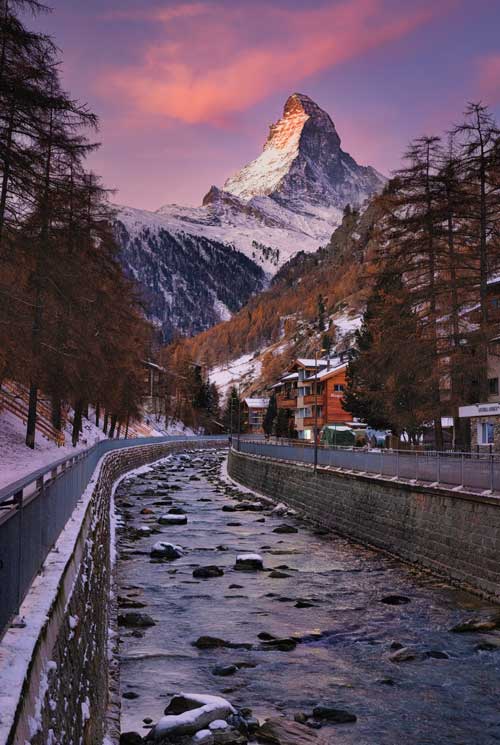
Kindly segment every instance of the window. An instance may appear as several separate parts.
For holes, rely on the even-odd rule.
[[[499,310],[500,308],[500,298],[496,297],[498,298],[492,298],[491,303],[492,308],[495,310]]]
[[[480,445],[489,445],[494,443],[494,424],[487,422],[479,425]]]
[[[488,381],[489,394],[492,395],[498,395],[499,391],[499,382],[498,378],[490,378]]]
[[[336,392],[340,392],[344,391],[344,384],[334,384],[334,391]]]

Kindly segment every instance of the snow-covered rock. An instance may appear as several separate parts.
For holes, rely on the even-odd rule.
[[[150,552],[151,557],[156,558],[162,558],[172,560],[179,558],[183,555],[183,549],[179,546],[177,546],[167,542],[160,541],[155,543]]]
[[[236,559],[235,569],[245,571],[259,570],[263,570],[264,566],[262,556],[256,553],[246,553],[242,554],[239,554]]]
[[[202,694],[188,693],[182,693],[173,697],[166,711],[179,713],[168,713],[159,720],[151,732],[153,739],[157,741],[167,736],[190,735],[207,729],[211,723],[217,720],[225,720],[226,717],[236,713],[232,705],[225,699],[221,697]]]

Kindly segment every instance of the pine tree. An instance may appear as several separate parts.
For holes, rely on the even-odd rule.
[[[318,296],[317,317],[317,328],[319,332],[323,332],[325,329],[325,314],[326,310],[325,309],[324,300],[321,294]]]
[[[273,392],[269,400],[266,412],[264,416],[262,425],[265,435],[270,436],[273,432],[273,430],[278,412],[277,405],[276,394]]]

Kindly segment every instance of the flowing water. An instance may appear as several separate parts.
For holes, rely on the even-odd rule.
[[[139,602],[157,624],[141,631],[121,628],[122,731],[148,732],[144,717],[157,722],[171,695],[180,691],[222,695],[237,706],[251,707],[259,720],[284,715],[291,720],[297,712],[310,712],[315,703],[326,702],[356,714],[356,723],[324,726],[320,733],[335,745],[486,745],[500,742],[500,633],[450,633],[450,627],[469,618],[490,618],[499,608],[392,559],[331,534],[323,535],[297,518],[272,516],[268,506],[264,512],[222,510],[223,505],[239,505],[234,497],[250,499],[220,479],[218,473],[224,454],[199,450],[186,456],[173,456],[120,484],[115,500],[121,520],[118,545],[118,578],[121,607]],[[183,546],[184,556],[167,564],[151,561],[149,551],[158,539]],[[249,551],[261,553],[266,572],[234,571],[236,554]],[[257,635],[263,631],[280,638],[295,637],[301,641],[292,652],[266,649]],[[199,650],[192,643],[203,634],[252,647]],[[186,510],[187,525],[161,526],[157,518],[173,506]],[[192,577],[195,567],[217,564],[225,575],[200,581]],[[414,650],[414,659],[398,662],[391,660],[399,644]],[[229,678],[213,675],[214,666],[236,664],[239,670]],[[272,530],[285,523],[299,528],[296,534],[278,534]],[[138,538],[133,528],[149,526],[159,533]],[[390,606],[381,600],[396,595],[409,602]],[[273,579],[268,570],[275,569],[288,576]]]

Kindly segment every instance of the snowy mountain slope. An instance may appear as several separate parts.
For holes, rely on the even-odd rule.
[[[282,118],[272,125],[261,155],[227,180],[222,190],[212,185],[200,207],[163,206],[156,213],[120,207],[117,216],[118,234],[123,250],[123,260],[129,271],[142,284],[150,315],[162,328],[166,339],[170,339],[175,330],[191,335],[223,320],[240,308],[252,294],[256,292],[291,258],[300,252],[310,253],[327,244],[334,230],[340,225],[345,206],[359,207],[383,188],[386,179],[373,168],[358,165],[352,157],[341,149],[341,141],[330,116],[304,94],[294,94],[286,101]]]
[[[245,256],[227,245],[198,236],[181,233],[173,234],[166,229],[161,221],[155,220],[154,214],[137,210],[122,210],[116,224],[116,233],[122,249],[121,258],[128,273],[138,281],[148,315],[161,330],[164,341],[170,341],[176,332],[193,335],[229,318],[244,305],[250,296],[264,287],[266,281],[264,271]]]

